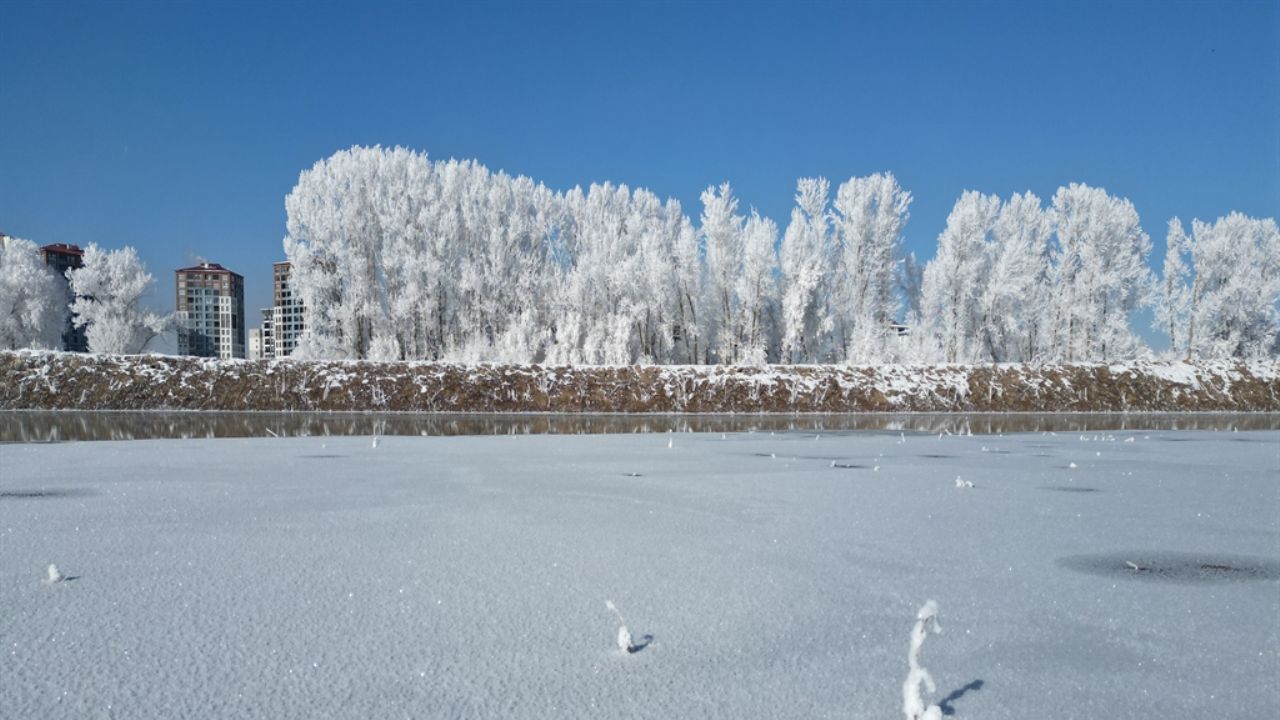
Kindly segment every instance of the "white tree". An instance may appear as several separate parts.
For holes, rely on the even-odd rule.
[[[1002,205],[992,230],[993,243],[988,276],[979,298],[979,358],[994,362],[1033,361],[1039,355],[1044,322],[1044,310],[1049,304],[1047,281],[1050,265],[1050,244],[1053,228],[1051,216],[1045,211],[1039,198],[1030,192],[1012,197]]]
[[[1170,351],[1175,354],[1191,352],[1187,342],[1188,338],[1182,333],[1187,329],[1190,310],[1191,290],[1189,286],[1190,268],[1186,261],[1191,251],[1190,241],[1179,218],[1169,220],[1163,272],[1154,297],[1154,326],[1167,333],[1170,341]]]
[[[744,227],[741,271],[736,283],[735,294],[738,300],[738,311],[735,333],[742,339],[737,361],[744,364],[761,365],[768,361],[773,330],[772,320],[776,298],[776,286],[773,273],[777,263],[775,249],[778,233],[776,224],[771,220],[762,217],[753,210]]]
[[[993,243],[991,236],[1000,211],[1000,200],[996,196],[967,191],[957,201],[948,217],[946,227],[939,238],[937,254],[924,270],[921,302],[925,328],[945,362],[973,362],[976,358],[975,344],[982,321],[980,299],[984,293],[989,273]]]
[[[76,327],[85,327],[89,351],[98,353],[135,354],[142,352],[150,340],[170,327],[172,318],[143,309],[142,300],[153,286],[153,279],[139,259],[135,250],[130,246],[107,252],[93,243],[84,250],[83,267],[69,271],[70,286],[75,298],[71,307]]]
[[[1254,219],[1235,211],[1211,224],[1193,220],[1190,246],[1194,275],[1185,311],[1187,327],[1184,334],[1188,356],[1204,358],[1238,358],[1253,359],[1276,355],[1280,348],[1280,234],[1274,219]]]
[[[852,363],[877,362],[885,358],[887,341],[898,309],[894,294],[898,256],[902,240],[901,233],[908,219],[911,194],[900,187],[891,173],[882,173],[863,178],[852,178],[839,186],[833,208],[836,266],[833,274],[829,299],[831,316],[835,319],[833,345],[842,360]]]
[[[727,182],[718,187],[708,187],[700,196],[704,207],[700,221],[700,232],[704,241],[707,276],[706,291],[711,312],[704,314],[707,339],[714,349],[714,360],[723,363],[736,363],[742,339],[735,326],[735,316],[738,312],[735,290],[735,283],[740,273],[743,256],[743,234],[744,218],[736,213],[739,204]]]
[[[673,209],[669,209],[665,229],[668,240],[671,244],[672,271],[677,302],[673,341],[679,354],[674,358],[674,362],[697,363],[705,362],[708,342],[702,336],[700,314],[704,314],[703,304],[705,275],[699,254],[698,237],[691,220],[680,212],[680,205],[676,202]]]
[[[37,348],[59,348],[68,312],[66,287],[44,261],[37,245],[30,241],[8,236],[0,236],[0,349]]]
[[[801,178],[797,184],[794,208],[780,248],[781,310],[781,338],[780,361],[789,363],[820,360],[823,349],[819,345],[819,338],[830,334],[832,327],[829,304],[823,294],[830,279],[828,275],[831,244],[828,203],[829,183],[825,178]]]
[[[1056,229],[1057,245],[1050,284],[1054,300],[1052,352],[1056,359],[1070,361],[1106,361],[1133,358],[1142,346],[1129,327],[1129,314],[1149,301],[1152,280],[1146,260],[1150,250],[1150,240],[1139,224],[1139,216],[1130,201],[1109,195],[1105,190],[1075,183],[1058,189],[1052,203]]]

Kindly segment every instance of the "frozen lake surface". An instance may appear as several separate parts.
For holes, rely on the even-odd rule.
[[[939,686],[929,699],[955,718],[1259,718],[1280,716],[1280,434],[1275,432],[1138,431],[973,436],[827,432],[469,437],[309,437],[0,445],[0,716],[19,718],[417,718],[900,718],[909,637],[917,608],[936,599],[944,633],[927,638],[922,659]],[[604,601],[614,600],[642,650],[628,655],[613,645],[618,625]],[[42,583],[51,562],[68,578]]]

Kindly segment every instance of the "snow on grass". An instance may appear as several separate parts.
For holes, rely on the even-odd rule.
[[[1006,434],[997,453],[980,451],[987,438],[958,436],[903,443],[900,433],[823,432],[819,441],[810,433],[683,434],[679,452],[666,452],[653,436],[396,437],[373,449],[368,436],[0,445],[0,716],[20,718],[312,717],[695,718],[901,718],[906,619],[929,597],[948,609],[947,641],[927,646],[935,707],[957,718],[1270,717],[1280,708],[1280,623],[1280,497],[1275,461],[1278,432],[1127,431],[1088,467],[1088,492],[1045,492],[1073,485],[1065,461],[1079,451],[1075,435]],[[602,635],[600,598],[617,599],[645,623],[644,652],[621,653]],[[34,571],[52,558],[80,574],[51,593]],[[982,493],[954,493],[955,475],[978,480]]]

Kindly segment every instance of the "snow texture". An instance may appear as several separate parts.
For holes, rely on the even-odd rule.
[[[1155,431],[987,437],[824,432],[684,434],[671,451],[662,435],[465,437],[361,437],[164,440],[0,445],[0,715],[17,718],[325,717],[590,718],[901,718],[905,636],[923,599],[934,598],[948,611],[948,633],[927,648],[937,707],[946,715],[986,719],[1276,717],[1280,712],[1280,575],[1276,432]],[[601,621],[601,598],[612,598],[635,615],[644,647],[629,655],[615,649],[615,625]],[[53,558],[78,572],[77,581],[44,586],[39,571]],[[956,494],[949,485],[956,473],[978,480],[979,489]]]

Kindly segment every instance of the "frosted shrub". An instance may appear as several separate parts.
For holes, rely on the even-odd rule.
[[[611,600],[606,600],[606,607],[616,615],[620,626],[617,634],[616,643],[620,650],[630,653],[634,651],[634,646],[632,642],[632,637],[625,623],[624,618]]]
[[[917,621],[912,630],[909,657],[909,673],[903,685],[903,711],[907,720],[942,720],[942,711],[938,705],[926,705],[919,688],[922,684],[930,694],[935,692],[936,688],[930,673],[920,665],[920,656],[923,644],[929,633],[930,628],[937,633],[942,632],[937,617],[938,608],[935,601],[930,600],[918,611]]]

